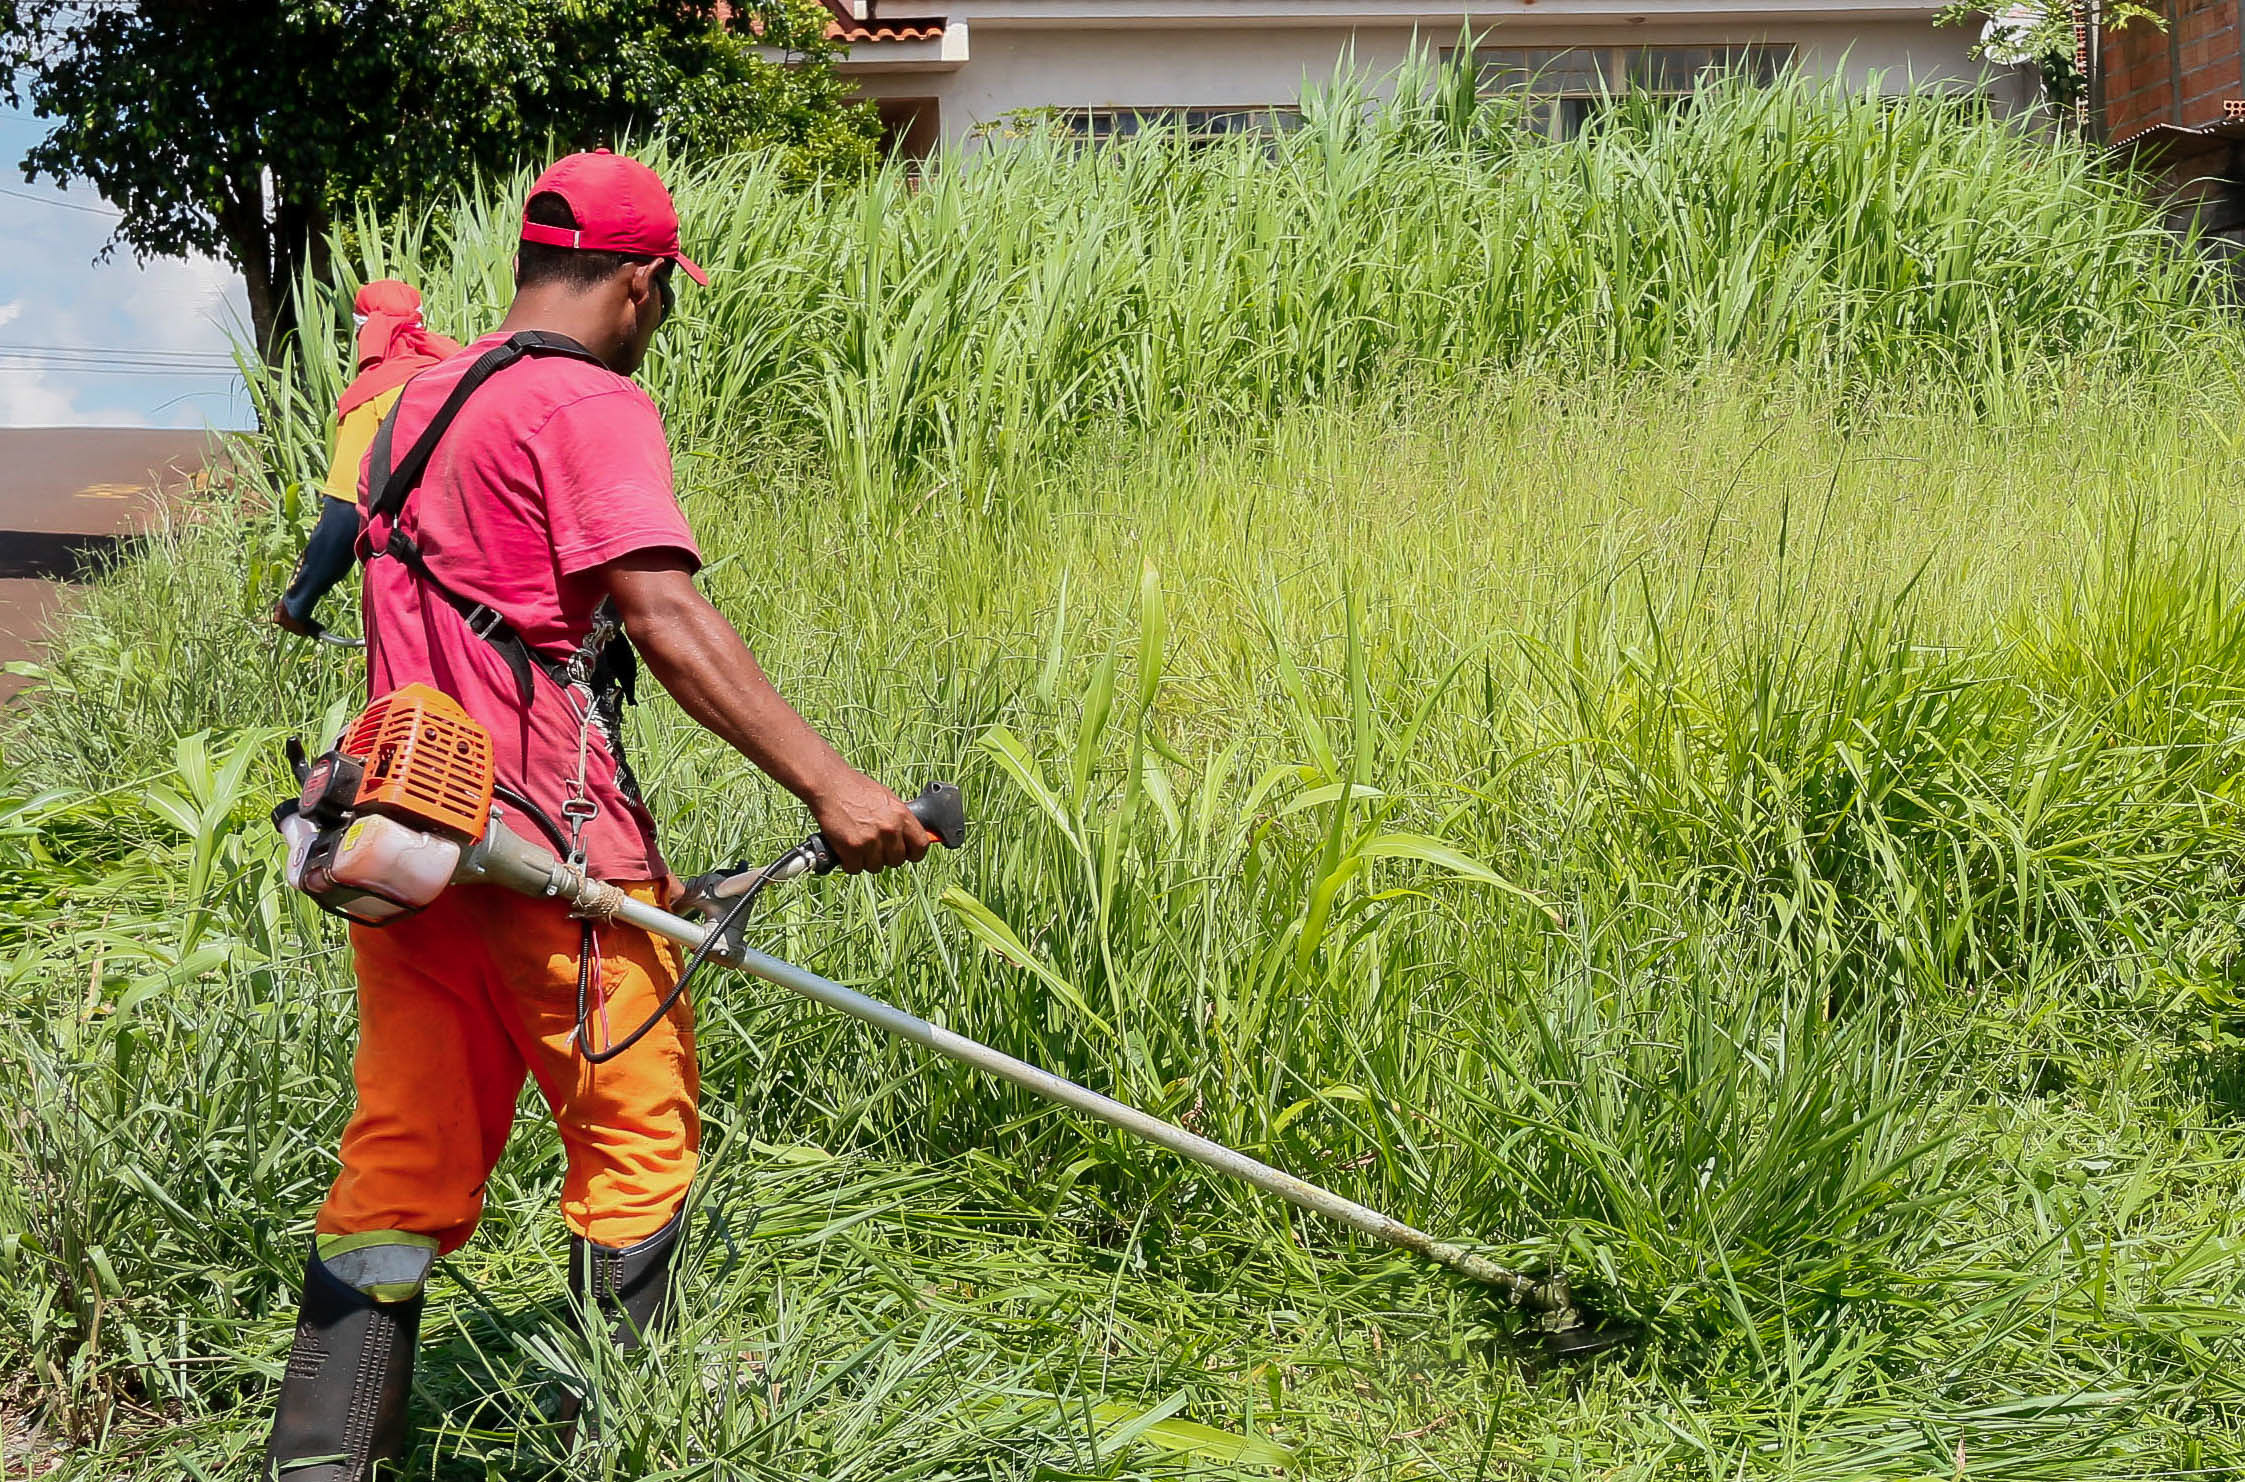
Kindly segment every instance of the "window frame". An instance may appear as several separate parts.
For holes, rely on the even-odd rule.
[[[1536,47],[1476,46],[1471,49],[1477,97],[1521,99],[1524,120],[1531,131],[1555,139],[1571,138],[1613,99],[1635,95],[1676,102],[1695,97],[1711,74],[1745,74],[1755,86],[1772,86],[1798,64],[1800,49],[1795,42],[1761,42],[1594,44]],[[1686,69],[1673,60],[1655,66],[1654,57],[1681,58],[1686,53],[1701,58]],[[1459,49],[1452,46],[1440,54],[1445,65],[1455,64]]]
[[[1066,106],[1055,111],[1063,134],[1088,145],[1133,137],[1152,128],[1177,128],[1188,143],[1210,146],[1237,137],[1276,138],[1301,128],[1304,116],[1298,104],[1248,104]],[[1246,119],[1255,121],[1238,127],[1217,126],[1219,120]],[[1128,127],[1117,127],[1123,119],[1131,120]]]

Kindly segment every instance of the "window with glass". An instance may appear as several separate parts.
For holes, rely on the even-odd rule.
[[[1210,142],[1238,135],[1273,136],[1299,128],[1302,116],[1297,108],[1267,106],[1184,107],[1158,106],[1152,107],[1069,109],[1060,111],[1060,124],[1067,133],[1091,141],[1124,138],[1152,129],[1179,129],[1191,141]]]
[[[1481,96],[1525,99],[1524,121],[1531,130],[1556,138],[1571,138],[1615,97],[1633,93],[1683,101],[1716,78],[1739,77],[1757,85],[1771,85],[1794,63],[1793,45],[1760,43],[1696,46],[1522,48],[1479,48],[1472,53]]]

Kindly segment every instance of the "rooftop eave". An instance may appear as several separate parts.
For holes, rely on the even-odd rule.
[[[851,43],[835,63],[838,75],[857,76],[910,73],[938,73],[956,71],[970,60],[968,23],[955,17],[945,20],[940,36],[910,40],[865,40]]]
[[[1741,25],[1866,20],[1933,20],[1944,7],[1926,0],[1832,0],[1806,5],[1797,0],[1476,0],[1472,4],[1443,6],[1424,0],[975,0],[974,23],[988,27],[1106,26],[1314,27],[1402,25],[1454,29],[1523,20],[1623,25],[1676,22]]]
[[[2216,141],[2245,142],[2245,118],[2227,118],[2197,126],[2189,126],[2166,123],[2155,124],[2114,140],[2109,147],[2114,153],[2125,156],[2151,155],[2171,147]]]

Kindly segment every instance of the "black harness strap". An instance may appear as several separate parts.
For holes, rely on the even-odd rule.
[[[386,555],[398,560],[428,589],[438,595],[462,617],[470,632],[496,649],[508,664],[526,707],[534,697],[532,669],[542,671],[558,686],[585,683],[598,701],[618,692],[624,701],[636,703],[637,657],[626,636],[611,621],[597,621],[592,635],[568,660],[554,660],[532,648],[496,609],[453,591],[436,576],[417,546],[399,524],[406,501],[419,485],[442,437],[474,391],[500,371],[529,356],[557,355],[603,365],[591,352],[569,337],[544,331],[519,331],[480,356],[462,377],[400,463],[392,464],[394,430],[403,402],[402,396],[381,424],[374,439],[369,468],[369,520],[388,515],[392,526],[383,546],[365,551],[367,561]],[[595,644],[605,625],[609,636]]]
[[[522,332],[487,351],[464,374],[399,465],[392,465],[388,458],[395,423],[403,398],[394,406],[377,435],[378,447],[370,468],[369,517],[399,514],[408,495],[418,486],[437,445],[470,396],[493,375],[532,353],[556,354],[598,363],[597,359],[572,339],[540,332]]]

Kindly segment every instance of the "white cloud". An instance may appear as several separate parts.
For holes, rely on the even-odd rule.
[[[222,354],[233,348],[228,330],[247,332],[246,301],[238,280],[224,265],[207,258],[136,261],[122,248],[109,261],[96,261],[115,224],[114,214],[87,188],[59,191],[40,183],[21,192],[46,199],[9,199],[0,210],[0,342],[45,349],[111,351],[127,362],[134,352]],[[82,370],[64,368],[49,354],[36,367],[0,354],[0,426],[87,424],[245,426],[254,416],[235,373],[178,363],[147,370],[106,367],[102,356]],[[15,110],[0,107],[0,168],[49,127]]]
[[[206,425],[207,419],[189,403],[177,408],[157,409],[153,415],[135,406],[102,405],[90,408],[80,406],[81,391],[66,386],[43,368],[29,366],[0,354],[0,427],[107,426],[136,427],[140,426],[189,427]]]
[[[37,369],[0,363],[0,427],[27,427],[83,425],[87,419],[78,409],[71,394],[48,383],[47,378]]]
[[[136,267],[137,277],[124,292],[118,308],[135,333],[135,342],[146,349],[225,353],[233,347],[229,331],[248,337],[247,303],[240,280],[228,266],[214,259],[199,256],[185,259],[156,259]],[[127,265],[117,264],[106,270],[113,272]]]

